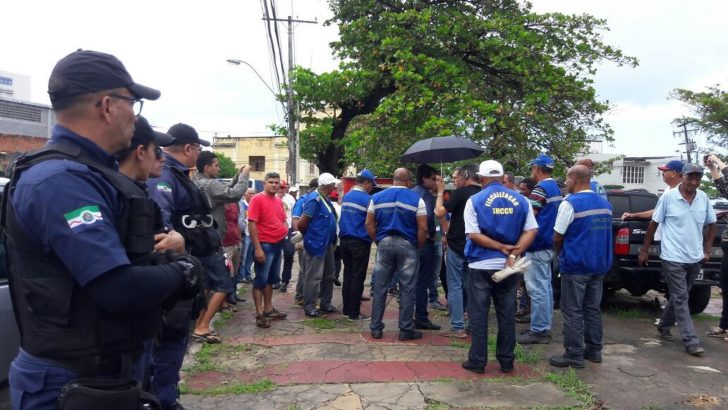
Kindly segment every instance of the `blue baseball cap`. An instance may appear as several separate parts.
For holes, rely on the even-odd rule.
[[[673,171],[678,173],[682,173],[683,169],[686,164],[682,161],[678,160],[672,160],[662,166],[658,166],[658,169],[662,171]]]
[[[681,173],[685,174],[696,173],[703,174],[704,172],[704,168],[698,164],[686,163],[682,169]]]
[[[372,171],[371,171],[367,169],[363,169],[357,176],[363,177],[370,180],[371,181],[373,186],[377,186],[377,184],[375,180],[376,178]]]
[[[553,160],[548,156],[544,154],[540,154],[529,164],[532,166],[543,166],[548,168],[553,169],[555,165]]]

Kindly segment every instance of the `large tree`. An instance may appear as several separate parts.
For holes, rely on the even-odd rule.
[[[434,136],[457,135],[472,139],[486,147],[486,156],[518,165],[523,164],[538,151],[547,151],[567,164],[589,139],[612,140],[612,131],[602,118],[609,103],[597,100],[592,80],[598,62],[606,60],[622,65],[636,65],[637,60],[602,42],[600,32],[608,29],[605,21],[587,15],[539,14],[532,11],[530,3],[512,0],[330,0],[334,16],[328,23],[339,25],[340,39],[330,45],[341,62],[338,70],[320,74],[301,68],[295,70],[293,85],[301,108],[300,121],[305,125],[301,133],[301,154],[316,163],[322,172],[339,173],[348,164],[373,168],[379,172],[388,172],[399,165],[399,156],[413,141]]]
[[[728,146],[728,93],[720,89],[719,85],[707,87],[707,91],[697,92],[685,89],[675,89],[671,94],[672,97],[686,103],[693,111],[694,116],[687,116],[675,119],[674,123],[679,124],[689,123],[691,128],[696,128],[707,135],[709,142],[717,146],[724,147]]]

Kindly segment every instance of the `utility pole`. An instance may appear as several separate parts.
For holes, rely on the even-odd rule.
[[[692,163],[692,159],[691,152],[696,151],[696,146],[694,141],[689,138],[689,132],[693,132],[696,130],[688,130],[687,126],[689,122],[686,121],[678,125],[678,127],[682,127],[682,131],[677,131],[673,132],[673,135],[678,135],[683,134],[685,143],[679,143],[679,145],[685,145],[686,154],[688,163]]]
[[[263,21],[288,22],[288,57],[287,100],[288,132],[289,172],[289,184],[298,184],[298,158],[299,154],[298,137],[296,127],[296,120],[294,98],[293,94],[291,73],[293,68],[293,23],[305,23],[318,24],[317,20],[314,21],[294,19],[290,16],[286,19],[280,19],[267,17],[263,16]]]

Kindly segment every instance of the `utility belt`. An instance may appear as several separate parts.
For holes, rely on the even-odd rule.
[[[133,410],[162,409],[161,404],[155,396],[142,390],[141,383],[137,380],[130,378],[113,379],[93,378],[78,378],[63,386],[57,404],[57,410],[82,410],[93,409],[116,410]]]
[[[192,255],[198,257],[210,256],[220,248],[220,239],[215,227],[215,222],[211,214],[182,214],[175,216],[174,221],[175,228],[185,239],[186,245]]]
[[[44,359],[57,364],[85,377],[129,375],[135,362],[140,358],[144,351],[143,345],[141,345],[130,352],[106,355],[102,356],[98,355],[91,355],[78,358],[50,359],[45,357]]]

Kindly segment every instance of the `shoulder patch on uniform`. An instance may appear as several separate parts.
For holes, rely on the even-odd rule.
[[[75,231],[79,228],[86,225],[90,225],[103,220],[103,217],[98,206],[92,205],[94,206],[85,206],[64,214],[67,223],[71,229]]]
[[[165,182],[158,182],[156,185],[156,189],[160,192],[168,193],[172,193],[173,191],[172,187],[169,183]]]

